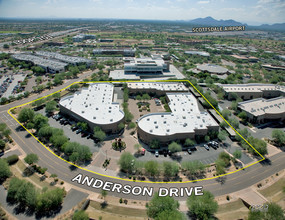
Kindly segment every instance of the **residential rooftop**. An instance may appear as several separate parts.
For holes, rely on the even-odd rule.
[[[266,114],[276,114],[285,113],[285,97],[279,97],[270,99],[267,100],[263,98],[260,98],[252,100],[241,102],[238,105],[239,108],[255,116],[260,116]]]
[[[90,84],[88,88],[83,88],[81,91],[77,92],[73,95],[65,97],[60,100],[60,105],[68,109],[78,115],[93,123],[100,125],[112,124],[117,122],[121,120],[124,116],[124,112],[120,108],[120,104],[116,102],[113,102],[113,94],[114,86],[109,83],[93,83],[95,84]]]
[[[209,113],[205,112],[200,112],[196,98],[190,93],[166,93],[167,96],[170,101],[169,106],[171,110],[171,113],[153,113],[142,116],[138,121],[138,126],[144,131],[151,134],[161,136],[166,136],[181,133],[194,133],[198,130],[202,129],[204,130],[209,128],[207,127],[217,127],[219,126],[215,120],[211,117]]]

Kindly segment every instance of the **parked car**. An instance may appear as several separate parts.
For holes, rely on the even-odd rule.
[[[209,146],[206,144],[204,144],[204,148],[209,151]]]
[[[145,155],[145,149],[143,148],[140,153],[142,154],[140,155]]]
[[[155,151],[155,156],[158,157],[159,156],[159,152],[157,151]]]
[[[166,158],[168,154],[167,150],[163,150],[163,153]]]
[[[85,137],[88,139],[92,138],[92,134],[89,134]]]
[[[76,134],[78,134],[83,130],[79,129],[77,131],[76,129]]]
[[[187,149],[188,154],[192,154],[192,152],[190,148]]]

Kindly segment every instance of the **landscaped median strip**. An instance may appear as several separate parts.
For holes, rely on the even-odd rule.
[[[136,180],[136,182],[155,183],[187,183],[214,179],[231,174],[235,173],[249,167],[262,161],[266,159],[251,145],[251,144],[234,129],[231,125],[221,114],[205,97],[189,80],[147,80],[145,81],[101,81],[79,82],[75,82],[68,86],[58,91],[48,95],[29,102],[9,109],[8,112],[9,115],[14,118],[14,120],[18,123],[34,138],[43,146],[50,152],[55,156],[59,158],[69,164],[78,168],[95,174],[114,179],[118,179],[126,181],[130,181],[132,182],[134,181],[130,179],[126,179],[118,177],[111,176],[99,173],[96,172],[79,166],[62,158],[54,153],[53,151],[46,146],[36,137],[21,123],[15,118],[11,112],[11,111],[15,109],[32,103],[36,101],[60,92],[63,91],[71,86],[75,84],[83,84],[88,83],[86,84],[95,83],[112,83],[116,82],[117,83],[138,82],[186,82],[190,84],[217,113],[235,132],[238,136],[239,136],[251,147],[262,159],[246,166],[234,171],[216,176],[208,178],[202,179],[193,180],[178,182],[158,182],[148,181]]]

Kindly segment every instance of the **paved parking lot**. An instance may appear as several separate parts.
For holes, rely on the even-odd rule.
[[[92,153],[100,151],[99,150],[99,148],[97,144],[96,145],[92,139],[88,139],[85,137],[81,138],[81,133],[77,134],[71,130],[71,125],[62,125],[57,121],[51,117],[49,117],[49,123],[51,127],[53,127],[63,129],[65,135],[69,138],[71,142],[77,142],[83,145],[85,145],[89,147]],[[40,113],[44,115],[45,115],[45,112],[43,108],[42,110],[38,111]]]

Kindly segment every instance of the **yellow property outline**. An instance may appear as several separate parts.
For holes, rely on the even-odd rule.
[[[147,181],[135,180],[135,182],[156,183],[187,183],[214,179],[231,174],[235,173],[249,167],[262,161],[266,159],[248,142],[248,141],[237,132],[221,114],[221,113],[214,108],[214,107],[204,96],[189,80],[144,80],[140,81],[136,80],[138,81],[102,81],[80,82],[75,82],[68,86],[55,92],[48,95],[20,105],[11,108],[7,111],[10,116],[12,117],[33,137],[42,145],[55,156],[69,164],[74,166],[80,169],[102,176],[114,179],[118,179],[121,180],[134,182],[134,180],[121,178],[98,173],[94,171],[86,169],[64,159],[54,153],[51,149],[46,146],[36,137],[13,116],[10,111],[19,107],[21,107],[39,100],[65,90],[69,87],[75,84],[96,83],[116,83],[141,82],[188,82],[208,103],[217,113],[236,133],[238,135],[252,148],[254,149],[254,150],[262,159],[258,161],[241,168],[235,171],[230,172],[225,174],[223,174],[213,177],[202,179],[193,180],[178,182],[159,182]]]

